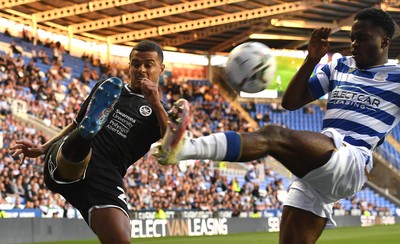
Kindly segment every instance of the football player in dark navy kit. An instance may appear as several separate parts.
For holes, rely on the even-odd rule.
[[[48,188],[63,195],[67,201],[77,208],[93,231],[98,237],[102,243],[131,243],[131,229],[124,189],[123,180],[127,168],[147,153],[152,143],[158,141],[164,134],[167,127],[167,116],[165,104],[161,102],[158,83],[159,77],[163,72],[165,67],[163,63],[163,51],[156,43],[149,41],[142,41],[132,48],[129,58],[129,68],[130,84],[124,84],[119,78],[113,77],[98,83],[94,88],[82,106],[74,122],[67,126],[56,136],[43,145],[38,146],[29,141],[22,140],[17,142],[10,150],[15,150],[12,156],[28,157],[36,157],[45,154],[45,182]]]

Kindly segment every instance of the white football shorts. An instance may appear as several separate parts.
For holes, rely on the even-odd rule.
[[[327,227],[332,226],[336,226],[335,222],[332,218],[333,204],[339,200],[350,196],[359,191],[367,180],[366,171],[369,173],[373,166],[371,150],[364,147],[357,147],[349,144],[343,141],[345,137],[331,127],[320,132],[333,139],[337,150],[334,151],[330,159],[325,165],[310,172],[302,178],[296,178],[289,188],[288,195],[284,205],[290,206],[309,211],[321,217],[328,219]]]

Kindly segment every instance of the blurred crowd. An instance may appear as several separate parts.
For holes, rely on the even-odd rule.
[[[82,76],[73,77],[69,68],[64,66],[62,56],[67,54],[60,45],[48,44],[57,50],[57,55],[45,55],[51,68],[45,73],[37,67],[37,62],[48,62],[36,57],[36,50],[32,55],[32,59],[26,64],[22,58],[23,52],[17,52],[11,43],[9,50],[0,51],[0,209],[37,208],[42,210],[51,209],[67,210],[73,208],[60,195],[54,194],[45,187],[43,180],[43,168],[44,162],[42,157],[34,159],[28,158],[23,162],[18,158],[12,158],[11,153],[8,149],[15,140],[28,139],[39,145],[47,141],[51,136],[36,128],[31,122],[24,122],[13,113],[16,108],[49,127],[61,129],[74,119],[83,101],[90,92],[92,82],[116,75],[127,82],[127,70],[119,69],[114,65],[95,62],[101,68],[95,73],[92,68],[93,60],[86,55],[82,59]],[[280,210],[286,190],[281,177],[270,168],[265,160],[241,163],[246,175],[228,175],[223,163],[204,160],[195,160],[184,162],[178,166],[159,166],[150,153],[130,167],[125,178],[125,184],[129,208],[133,211],[155,210],[159,205],[165,210],[205,210],[209,211],[228,210],[232,211],[232,216],[238,216],[242,213],[270,210]],[[161,87],[164,101],[170,105],[181,97],[186,98],[191,104],[191,123],[188,133],[195,137],[221,131],[233,130],[242,132],[254,129],[229,102],[225,100],[217,86],[205,81],[187,81],[178,77],[165,76]],[[255,120],[269,123],[270,119],[268,115],[257,114]],[[267,178],[269,182],[261,181],[259,175]],[[248,104],[250,110],[254,104]],[[37,48],[42,53],[43,49]],[[360,203],[357,207],[363,207]]]

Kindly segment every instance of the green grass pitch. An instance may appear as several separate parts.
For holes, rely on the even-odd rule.
[[[297,58],[282,56],[278,56],[276,57],[277,65],[277,69],[275,77],[273,81],[268,85],[267,89],[275,89],[279,91],[285,91],[291,79],[297,71],[304,61],[305,60],[301,58]],[[280,82],[277,81],[280,80]]]
[[[343,227],[325,230],[322,235],[317,244],[400,244],[400,225],[396,225],[365,227]],[[262,244],[278,243],[278,233],[257,232],[255,233],[248,233],[232,234],[225,236],[210,236],[188,237],[175,237],[151,238],[133,239],[132,243],[172,244],[183,244],[187,243],[194,244],[230,244],[234,243],[259,244],[264,243]],[[76,241],[50,242],[46,242],[46,244],[97,244],[100,242],[96,240],[78,240]]]

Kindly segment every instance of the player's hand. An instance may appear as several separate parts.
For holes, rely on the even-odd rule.
[[[328,51],[329,47],[328,39],[331,32],[331,28],[324,27],[320,27],[322,28],[314,29],[310,38],[309,44],[308,47],[308,58],[311,59],[316,59],[320,60]]]
[[[141,80],[141,88],[144,98],[152,104],[159,102],[161,100],[158,83],[156,83],[146,78],[145,78]]]
[[[13,158],[17,158],[19,157],[21,161],[20,160],[21,165],[26,157],[35,158],[39,156],[44,154],[46,151],[46,149],[42,147],[39,147],[31,142],[26,140],[19,140],[17,141],[16,141],[14,146],[10,147],[10,149],[8,150],[14,151],[12,155]]]

